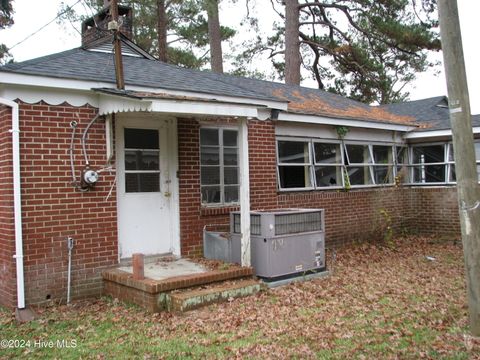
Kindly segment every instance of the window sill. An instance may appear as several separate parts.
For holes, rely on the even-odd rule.
[[[230,214],[230,212],[235,211],[239,211],[240,208],[239,205],[235,205],[231,204],[233,205],[229,205],[209,206],[202,206],[201,210],[200,211],[201,216],[206,216],[225,215]]]

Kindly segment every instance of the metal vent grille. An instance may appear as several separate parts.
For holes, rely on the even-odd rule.
[[[295,213],[281,214],[275,214],[275,235],[280,235],[300,233],[305,232],[318,231],[322,230],[322,223],[321,212],[320,211],[316,212]]]
[[[96,46],[87,50],[95,52],[112,53],[113,55],[113,45],[110,43],[103,43],[105,44],[100,44]],[[122,46],[122,54],[123,56],[142,57],[140,54],[131,48],[127,46]]]
[[[254,235],[260,235],[261,233],[261,215],[251,214],[250,218],[250,222],[251,234]],[[241,233],[241,223],[240,218],[241,218],[240,214],[234,214],[234,223],[233,225],[234,229],[234,233]]]

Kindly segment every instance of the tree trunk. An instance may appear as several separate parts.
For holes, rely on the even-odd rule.
[[[209,33],[210,49],[211,67],[212,71],[219,73],[223,73],[223,60],[221,42],[221,32],[220,28],[219,17],[218,0],[205,0],[204,3],[207,12],[208,18],[208,29]]]
[[[301,63],[300,52],[299,27],[299,5],[298,0],[285,0],[285,83],[292,85],[300,85],[300,67]]]
[[[158,59],[161,61],[166,62],[168,61],[167,54],[167,26],[168,28],[167,19],[165,5],[165,0],[157,0],[157,24],[158,46]]]

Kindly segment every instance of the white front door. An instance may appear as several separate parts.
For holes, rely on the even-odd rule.
[[[149,255],[179,252],[178,235],[176,228],[178,221],[175,203],[176,199],[176,179],[173,179],[176,172],[176,142],[172,140],[172,131],[174,131],[174,121],[160,118],[150,115],[132,113],[116,116],[117,192],[119,252],[119,258],[129,258],[135,253],[141,253]]]

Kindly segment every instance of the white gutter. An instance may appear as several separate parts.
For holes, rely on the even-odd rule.
[[[15,238],[15,253],[13,257],[16,259],[17,296],[17,303],[18,309],[25,309],[24,275],[23,252],[22,216],[21,211],[21,194],[20,171],[20,164],[19,115],[19,107],[17,103],[0,97],[0,104],[6,105],[12,108],[12,128],[10,131],[12,134],[12,147],[13,169],[14,210]]]
[[[404,125],[363,120],[359,120],[336,118],[330,118],[322,116],[314,115],[291,113],[286,113],[280,112],[278,119],[280,121],[289,121],[293,122],[306,123],[341,126],[365,128],[406,132],[413,130],[417,127],[414,126]]]
[[[444,130],[438,130],[424,131],[412,132],[405,134],[404,138],[407,139],[419,139],[435,137],[439,137],[452,136],[452,130],[450,129],[446,129]],[[472,131],[475,135],[476,134],[480,133],[480,127],[472,127]]]

